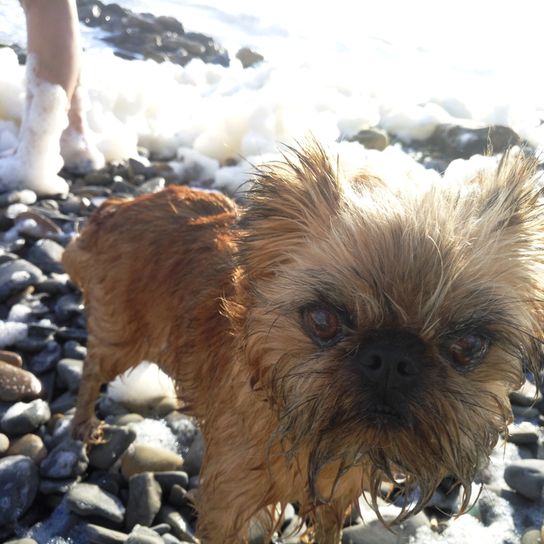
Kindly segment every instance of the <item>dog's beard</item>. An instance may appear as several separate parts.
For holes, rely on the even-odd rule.
[[[493,391],[480,391],[477,397],[473,391],[456,390],[450,386],[434,391],[425,386],[417,392],[417,402],[406,401],[398,403],[395,411],[376,409],[376,400],[369,391],[357,384],[355,378],[338,371],[309,370],[305,378],[313,374],[313,387],[303,392],[292,382],[300,379],[305,365],[298,364],[297,369],[281,374],[277,369],[272,379],[273,398],[284,398],[283,404],[277,406],[279,421],[275,437],[282,443],[284,455],[289,459],[302,450],[308,451],[308,482],[314,504],[328,503],[334,493],[334,486],[351,467],[364,467],[367,479],[364,486],[368,488],[375,510],[383,481],[395,482],[401,479],[405,498],[400,519],[419,511],[428,501],[444,477],[452,476],[463,486],[464,494],[461,509],[465,509],[470,503],[472,482],[478,469],[483,465],[497,441],[501,430],[505,430],[510,412],[507,398],[501,398]],[[318,490],[318,481],[321,471],[333,462],[338,468],[335,481],[327,491]],[[307,369],[316,365],[308,362]]]

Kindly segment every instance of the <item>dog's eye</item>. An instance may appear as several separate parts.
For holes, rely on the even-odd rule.
[[[327,347],[336,343],[340,338],[340,334],[342,330],[340,319],[337,313],[326,307],[309,307],[302,310],[303,326],[309,336],[321,347]]]
[[[469,334],[469,335],[459,338],[450,345],[450,352],[452,360],[456,366],[463,369],[467,369],[476,364],[482,359],[486,352],[488,347],[488,340],[482,336],[474,334]]]

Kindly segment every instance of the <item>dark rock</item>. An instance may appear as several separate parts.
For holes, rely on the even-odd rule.
[[[61,346],[55,341],[48,341],[44,349],[30,360],[30,369],[35,375],[40,375],[55,368],[61,356],[62,350]]]
[[[0,421],[0,426],[3,432],[9,435],[21,435],[27,433],[31,433],[49,420],[51,416],[50,408],[46,402],[40,399],[37,399],[28,403],[19,402],[11,406],[5,413]]]
[[[172,487],[176,485],[181,487],[187,489],[189,482],[189,478],[186,472],[182,471],[163,471],[154,473],[155,480],[160,484],[163,491],[167,496],[170,492]]]
[[[68,321],[77,317],[83,312],[84,308],[81,298],[78,294],[69,293],[60,297],[55,305],[55,315],[62,321]]]
[[[131,532],[125,544],[164,544],[164,540],[153,530],[146,527],[140,525],[136,525]]]
[[[358,133],[348,139],[350,141],[354,141],[359,143],[367,149],[384,150],[389,144],[389,138],[385,130],[375,127],[373,128],[360,130]]]
[[[118,523],[122,523],[125,515],[125,508],[120,500],[116,497],[105,492],[98,485],[83,483],[77,483],[66,493],[66,502],[71,511],[82,516],[95,516],[109,520]]]
[[[63,353],[65,358],[70,359],[75,359],[84,360],[87,354],[87,350],[85,346],[82,346],[78,341],[70,340],[64,343],[63,349]]]
[[[0,303],[19,293],[28,287],[39,283],[45,279],[43,274],[40,269],[31,263],[22,259],[17,259],[19,260],[6,262],[0,265]]]
[[[64,413],[73,408],[76,404],[77,397],[75,393],[71,391],[67,391],[50,402],[50,407],[53,413]]]
[[[15,522],[21,518],[33,503],[37,493],[39,482],[38,471],[35,465],[29,458],[22,456],[10,456],[0,460],[0,485],[1,495],[0,500],[1,504],[0,513],[0,527]]]
[[[37,266],[42,270],[48,273],[53,272],[63,272],[63,268],[61,261],[64,250],[63,246],[52,240],[46,239],[40,239],[31,248],[28,254],[28,260]]]
[[[504,474],[504,478],[507,484],[513,489],[525,497],[534,501],[538,501],[542,499],[542,494],[544,486],[544,460],[534,459],[527,459],[518,461],[506,467]]]
[[[467,159],[476,154],[484,154],[491,150],[494,154],[503,152],[513,145],[519,144],[521,141],[520,137],[510,128],[505,126],[495,125],[482,127],[464,126],[448,124],[444,124],[437,127],[431,138],[432,144],[437,146],[442,152],[454,157],[458,157]]]
[[[85,446],[82,442],[69,439],[61,442],[50,452],[40,465],[40,473],[44,478],[63,479],[68,479],[83,474],[88,466],[88,458],[85,450]]]
[[[77,393],[82,375],[84,361],[77,359],[63,358],[58,362],[57,367],[58,384],[62,387],[66,388],[72,393]]]
[[[204,453],[204,440],[202,434],[198,431],[187,453],[184,458],[183,470],[191,476],[199,474],[202,465],[202,461]]]
[[[40,482],[39,490],[41,494],[46,495],[59,494],[63,494],[67,492],[72,486],[80,480],[80,477],[73,477],[75,478],[61,479],[54,479],[42,478]]]
[[[128,534],[124,533],[96,525],[92,524],[87,524],[85,531],[85,536],[90,544],[125,544]]]
[[[161,506],[162,490],[159,484],[150,472],[145,472],[132,476],[129,480],[129,493],[127,505],[125,524],[128,530],[132,530],[138,523],[147,527],[151,526]]]
[[[255,65],[263,61],[264,57],[261,54],[257,53],[249,48],[243,47],[235,54],[236,58],[240,60],[244,69]]]
[[[105,442],[94,446],[91,450],[89,456],[89,464],[94,467],[104,469],[110,468],[136,438],[136,434],[133,430],[121,427],[108,426],[104,428],[104,436]]]
[[[163,506],[160,510],[157,516],[158,521],[168,523],[176,537],[183,541],[192,542],[197,542],[190,528],[179,512],[175,509],[169,506]]]

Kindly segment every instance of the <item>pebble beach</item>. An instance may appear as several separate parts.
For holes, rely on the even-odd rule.
[[[365,165],[400,183],[425,183],[460,176],[467,179],[478,169],[492,167],[505,150],[513,145],[538,156],[544,141],[543,120],[528,123],[524,117],[462,115],[461,106],[445,101],[394,109],[345,93],[344,107],[330,112],[326,84],[321,90],[321,105],[295,111],[305,86],[296,100],[280,102],[277,93],[284,93],[264,52],[243,46],[234,51],[207,34],[207,29],[186,30],[183,21],[173,16],[143,13],[118,5],[84,0],[78,3],[81,25],[105,48],[89,52],[90,120],[108,165],[82,176],[60,171],[69,186],[68,194],[44,197],[26,189],[0,192],[0,542],[27,544],[165,544],[194,543],[195,516],[190,497],[199,484],[199,471],[204,446],[197,422],[178,412],[172,382],[148,361],[102,390],[96,413],[107,422],[106,443],[88,450],[69,435],[86,350],[86,321],[80,294],[60,264],[64,248],[77,234],[90,214],[111,196],[131,198],[177,184],[222,192],[243,203],[244,192],[251,180],[251,166],[278,156],[278,142],[291,142],[311,132],[341,157],[346,171]],[[460,496],[450,482],[444,482],[423,511],[389,532],[361,497],[360,510],[348,517],[342,544],[467,544],[471,543],[537,544],[543,542],[544,436],[544,399],[532,376],[520,391],[512,394],[514,423],[474,485],[474,505],[458,518]],[[20,110],[25,51],[19,43],[7,43],[0,50],[0,64],[13,75],[11,101],[0,95],[0,152],[16,142]],[[153,76],[165,95],[195,105],[193,111],[174,112],[169,120],[146,91],[150,82],[142,82],[142,89],[112,91],[113,83],[105,81],[100,88],[98,65],[106,58],[133,84],[137,66],[144,78]],[[304,543],[305,522],[292,504],[273,543]],[[385,520],[393,519],[400,509],[384,488],[382,511]],[[250,542],[268,544],[256,526]],[[347,105],[357,99],[365,106],[355,110]],[[270,102],[252,92],[260,89]],[[531,115],[543,113],[536,107]]]

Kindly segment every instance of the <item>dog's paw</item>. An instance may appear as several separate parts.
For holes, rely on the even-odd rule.
[[[84,442],[88,447],[104,443],[106,442],[104,434],[105,423],[94,416],[92,419],[80,422],[73,422],[72,427],[72,434],[73,438]]]

